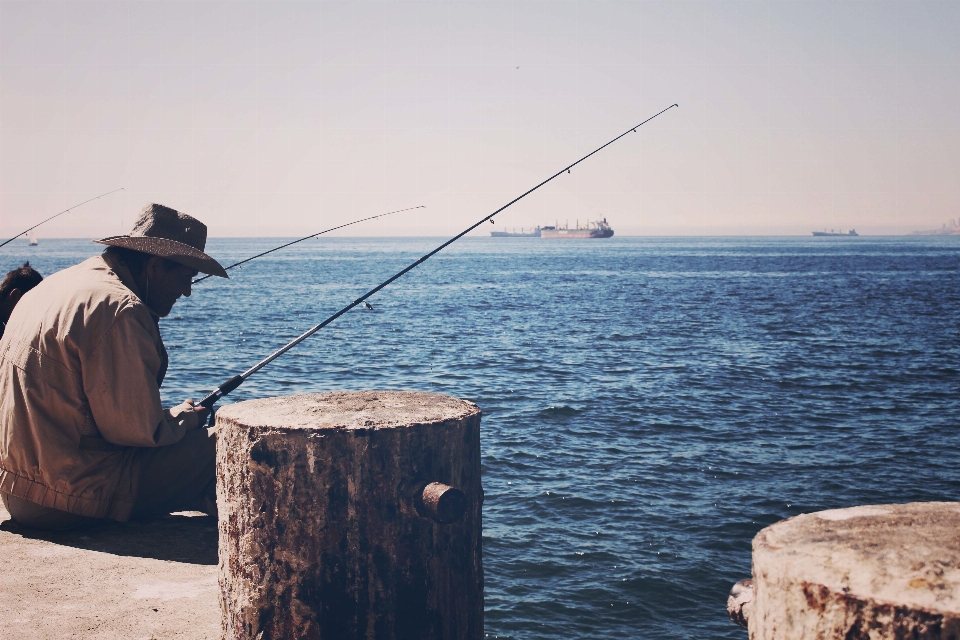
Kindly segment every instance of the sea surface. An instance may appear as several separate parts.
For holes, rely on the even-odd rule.
[[[373,310],[355,309],[252,378],[225,401],[292,393],[352,389],[418,389],[442,392],[474,401],[482,408],[483,512],[486,630],[488,638],[747,638],[725,615],[725,600],[732,583],[751,574],[751,539],[762,527],[800,513],[863,504],[960,499],[960,237],[802,238],[619,238],[607,240],[471,239],[462,240],[372,298]],[[440,238],[325,238],[300,244],[234,270],[231,280],[205,280],[160,324],[172,361],[163,391],[168,404],[202,396],[439,244]],[[42,240],[36,248],[19,241],[0,250],[0,269],[6,271],[25,258],[46,275],[99,252],[88,240]],[[225,264],[280,244],[281,239],[211,239],[207,250]]]

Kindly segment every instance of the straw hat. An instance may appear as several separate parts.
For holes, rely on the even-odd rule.
[[[146,206],[130,233],[126,235],[110,237],[93,241],[101,244],[126,248],[150,255],[158,256],[195,269],[200,272],[227,278],[227,273],[217,261],[203,252],[207,234],[207,226],[191,216],[159,204],[152,203]]]

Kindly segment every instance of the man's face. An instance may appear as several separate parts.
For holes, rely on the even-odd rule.
[[[148,285],[146,304],[159,316],[166,317],[180,296],[190,297],[191,293],[191,284],[198,271],[186,266],[162,258],[154,257],[149,260],[146,266]]]

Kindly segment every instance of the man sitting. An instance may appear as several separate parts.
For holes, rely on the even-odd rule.
[[[7,273],[0,283],[0,338],[2,338],[7,323],[13,310],[23,295],[35,287],[43,280],[41,274],[31,267],[28,261],[21,266]]]
[[[228,277],[220,264],[203,252],[207,227],[192,217],[155,203],[145,208],[130,234],[96,241],[109,246],[102,254],[48,277],[15,307],[0,343],[0,497],[13,519],[27,526],[49,529],[67,529],[104,519],[126,521],[129,517],[196,509],[215,512],[215,437],[211,430],[201,428],[209,412],[189,400],[171,409],[162,409],[159,389],[169,363],[157,320],[168,315],[180,295],[190,296],[192,278],[199,272]]]

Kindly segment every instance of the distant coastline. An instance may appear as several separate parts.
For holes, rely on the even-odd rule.
[[[940,229],[917,231],[912,232],[911,235],[933,236],[936,235],[960,235],[960,219],[951,219],[946,223],[944,223]]]

